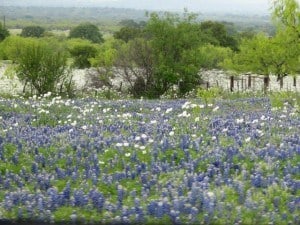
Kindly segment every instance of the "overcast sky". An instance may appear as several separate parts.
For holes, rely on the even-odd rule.
[[[268,13],[271,6],[272,0],[0,0],[0,5],[10,5],[14,4],[25,5],[35,5],[42,6],[46,5],[55,6],[73,6],[77,7],[86,6],[114,7],[123,8],[130,8],[152,10],[160,10],[164,11],[168,10],[175,11],[181,11],[186,7],[189,11],[204,12],[224,12],[241,13],[245,12],[256,13]]]
[[[191,11],[246,11],[254,11],[256,10],[262,12],[262,11],[267,12],[269,7],[269,0],[114,0],[115,4],[119,4],[123,6],[126,6],[143,9],[166,10],[183,10],[183,8],[187,8]],[[113,1],[101,0],[89,0],[96,2],[104,2],[112,4]]]

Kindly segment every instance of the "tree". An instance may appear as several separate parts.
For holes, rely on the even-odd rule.
[[[137,28],[141,29],[139,28],[144,28],[146,26],[146,22],[144,21],[137,22],[131,19],[126,19],[119,22],[119,24],[123,27]]]
[[[78,38],[90,40],[91,42],[100,44],[100,43],[104,42],[103,36],[102,35],[99,29],[96,25],[89,23],[84,23],[75,27],[70,31],[69,38]]]
[[[182,95],[194,88],[200,82],[199,71],[201,63],[198,55],[199,51],[197,49],[202,43],[202,35],[199,29],[198,24],[196,21],[197,15],[185,12],[182,18],[175,14],[166,13],[162,18],[157,14],[151,14],[150,18],[145,29],[150,38],[150,42],[153,54],[154,65],[153,72],[153,86],[152,91],[153,97],[159,96],[168,90],[172,85],[179,85],[179,94]]]
[[[71,94],[72,80],[68,73],[67,58],[67,54],[59,48],[53,48],[53,45],[46,42],[32,39],[27,39],[29,40],[24,40],[23,46],[20,50],[20,54],[16,57],[16,72],[17,76],[24,86],[23,91],[25,92],[28,85],[32,94],[34,92],[39,95],[44,94],[50,92],[57,92],[62,93],[67,90]]]
[[[90,73],[89,76],[89,82],[91,87],[97,88],[108,87],[110,91],[113,86],[110,78],[114,78],[116,70],[114,69],[116,64],[115,62],[121,45],[122,45],[122,41],[117,40],[113,39],[109,39],[103,43],[99,48],[98,52],[96,56],[90,60],[92,65],[95,69],[97,73]]]
[[[271,72],[270,68],[271,64],[270,54],[269,52],[271,48],[271,43],[269,37],[261,33],[250,39],[248,38],[242,40],[239,48],[241,50],[233,55],[235,56],[225,59],[222,65],[225,69],[232,71],[235,73],[248,72],[264,75],[264,91],[266,92],[269,86],[269,76]]]
[[[273,0],[273,18],[277,26],[277,30],[282,34],[284,34],[287,38],[285,42],[286,46],[289,46],[287,50],[289,51],[294,51],[294,54],[290,54],[291,60],[288,61],[295,62],[299,62],[294,65],[292,70],[295,71],[300,72],[300,66],[299,68],[300,60],[300,31],[300,8],[299,1],[293,0]],[[296,86],[296,76],[294,76],[294,86]]]
[[[115,32],[113,36],[114,36],[114,38],[122,40],[126,42],[130,41],[128,40],[133,40],[134,38],[138,38],[143,36],[144,32],[143,31],[147,23],[143,21],[140,21],[139,23],[133,20],[122,20],[119,24],[122,26],[120,30]]]
[[[235,31],[231,31],[232,34],[229,34],[224,23],[217,22],[213,21],[205,21],[200,24],[200,30],[206,35],[206,39],[205,41],[209,43],[214,45],[218,45],[224,47],[228,47],[235,51],[238,50],[238,43],[237,41],[232,35]],[[230,30],[233,30],[232,26]]]
[[[274,12],[272,12],[277,23],[277,29],[276,34],[272,37],[267,36],[264,34],[259,34],[242,40],[240,47],[240,52],[236,53],[235,56],[224,61],[223,66],[228,69],[238,72],[250,72],[264,75],[264,90],[266,91],[269,85],[269,75],[274,73],[277,77],[277,79],[280,83],[281,89],[283,86],[283,78],[289,74],[294,74],[299,69],[300,41],[299,42],[300,34],[300,11],[299,4],[294,0],[275,0],[273,8]]]
[[[212,69],[221,68],[221,64],[225,59],[230,58],[232,57],[233,53],[233,52],[230,48],[226,47],[217,46],[210,44],[206,44],[204,45],[199,47],[199,54],[201,61],[201,68],[206,69]]]
[[[134,97],[138,98],[143,96],[152,98],[154,97],[158,97],[159,95],[155,88],[156,80],[153,71],[155,67],[153,57],[154,57],[152,49],[150,42],[142,38],[138,38],[118,46],[117,55],[114,65],[120,69],[120,74],[129,86],[129,90]]]
[[[300,34],[300,8],[299,3],[295,0],[274,0],[273,3],[273,17],[279,29],[282,29],[291,34],[293,34],[293,36],[299,44]]]
[[[119,31],[115,32],[113,36],[115,39],[119,39],[124,41],[127,42],[136,38],[140,36],[141,36],[141,32],[142,32],[140,28],[131,27],[125,26],[127,27],[122,27]]]
[[[4,40],[5,38],[9,36],[9,31],[4,27],[3,26],[1,22],[0,25],[0,42]]]
[[[42,37],[45,31],[45,29],[43,27],[39,26],[27,26],[23,28],[21,34],[19,34],[23,37],[35,37],[39,38]]]

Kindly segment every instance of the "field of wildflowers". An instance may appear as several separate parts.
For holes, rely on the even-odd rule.
[[[87,98],[66,100],[49,95],[42,98],[20,99],[0,99],[0,221],[30,221],[50,223],[57,222],[77,224],[91,223],[112,224],[300,224],[300,125],[299,108],[293,99],[279,108],[272,107],[268,98],[252,98],[216,101],[211,104],[198,100],[128,100],[106,101]]]

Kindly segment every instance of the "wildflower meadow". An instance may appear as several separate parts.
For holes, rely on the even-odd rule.
[[[110,101],[91,98],[63,99],[49,94],[39,98],[0,98],[0,221],[53,223],[72,224],[269,224],[300,224],[300,130],[299,107],[295,99],[284,103],[281,107],[273,107],[269,98],[257,97],[205,102],[200,99],[184,100],[120,100]]]

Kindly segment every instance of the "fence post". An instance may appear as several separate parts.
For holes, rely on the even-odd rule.
[[[264,83],[264,93],[266,93],[269,87],[269,85],[270,79],[268,75],[265,75],[263,79]]]
[[[252,82],[251,77],[252,79],[251,75],[248,75],[248,88],[251,88]]]
[[[233,92],[234,86],[234,77],[232,74],[230,77],[230,91]]]
[[[280,77],[280,89],[282,89],[284,84],[283,79],[283,77]]]

